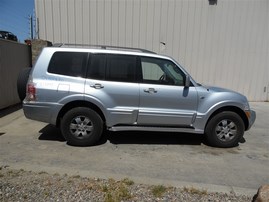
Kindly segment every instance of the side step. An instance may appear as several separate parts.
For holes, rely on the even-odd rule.
[[[164,132],[174,132],[191,133],[202,134],[205,132],[202,130],[191,128],[184,128],[166,127],[161,127],[143,126],[112,126],[114,127],[109,127],[108,130],[113,131],[147,131]]]

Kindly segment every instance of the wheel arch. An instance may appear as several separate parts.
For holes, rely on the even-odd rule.
[[[106,120],[104,114],[100,108],[96,105],[90,102],[84,101],[73,101],[64,105],[58,114],[56,122],[56,126],[59,126],[61,121],[61,120],[65,114],[65,113],[71,109],[78,107],[87,107],[95,111],[99,114],[105,124]]]
[[[243,110],[238,107],[234,106],[224,106],[226,107],[222,107],[214,111],[210,116],[207,121],[205,128],[206,128],[210,120],[216,115],[222,112],[227,111],[235,112],[236,113],[240,116],[244,123],[245,130],[247,129],[249,124],[248,121],[247,117]]]

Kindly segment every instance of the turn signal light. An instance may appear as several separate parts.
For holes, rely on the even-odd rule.
[[[251,117],[251,112],[249,111],[245,111],[245,113],[248,119]]]

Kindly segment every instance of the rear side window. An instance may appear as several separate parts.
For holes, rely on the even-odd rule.
[[[119,55],[107,55],[107,61],[106,76],[106,80],[114,81],[133,82],[135,81],[136,65],[136,58],[135,56]]]
[[[105,75],[106,61],[106,55],[104,54],[92,54],[91,57],[90,67],[88,72],[88,76],[87,77],[92,79],[103,80],[105,79]]]
[[[55,52],[53,55],[49,64],[48,71],[50,73],[78,77],[85,77],[86,67],[86,65],[88,53],[74,52]]]
[[[91,64],[88,73],[88,78],[94,79],[111,81],[126,82],[134,82],[136,78],[136,66],[137,60],[136,56],[123,55],[109,54],[92,54],[91,57]]]

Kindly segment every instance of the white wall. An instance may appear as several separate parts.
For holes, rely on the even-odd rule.
[[[269,99],[269,25],[269,0],[218,0],[217,5],[209,5],[209,0],[35,0],[36,11],[39,24],[39,38],[57,43],[61,42],[66,43],[111,45],[143,48],[173,57],[186,68],[197,81],[204,84],[210,84],[229,88],[240,92],[248,97],[252,101],[264,101]]]

